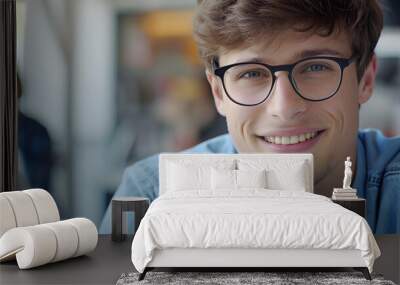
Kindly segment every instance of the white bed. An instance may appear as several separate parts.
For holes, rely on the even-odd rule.
[[[313,194],[313,160],[311,154],[238,154],[234,155],[212,154],[162,154],[159,159],[160,179],[160,196],[150,206],[137,231],[132,244],[132,261],[137,270],[142,273],[140,279],[144,278],[146,271],[156,267],[234,267],[238,268],[271,267],[353,267],[362,270],[366,278],[370,278],[374,261],[381,254],[365,219],[322,196]]]

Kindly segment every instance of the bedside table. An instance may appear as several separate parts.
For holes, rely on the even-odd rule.
[[[140,222],[144,216],[149,206],[149,199],[142,197],[120,197],[112,199],[112,240],[118,242],[125,240],[126,236],[123,232],[123,228],[126,226],[126,222],[124,218],[124,212],[134,212],[135,216],[135,231],[138,229]]]
[[[366,200],[362,198],[359,198],[355,199],[332,199],[333,202],[338,204],[345,208],[350,210],[356,213],[365,218]]]

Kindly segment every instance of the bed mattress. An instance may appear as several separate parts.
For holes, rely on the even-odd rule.
[[[379,256],[380,252],[372,233],[365,219],[333,202],[327,197],[306,192],[257,189],[249,189],[239,191],[225,192],[199,195],[198,190],[167,193],[154,200],[142,221],[137,231],[132,244],[132,261],[136,269],[141,273],[153,258],[155,250],[179,248],[202,249],[240,248],[251,249],[306,249],[359,250],[366,266],[371,273],[374,261]]]

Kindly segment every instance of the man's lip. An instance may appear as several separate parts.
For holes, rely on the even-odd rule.
[[[292,129],[285,129],[266,131],[266,132],[259,135],[257,136],[261,137],[265,137],[282,136],[296,136],[307,133],[311,133],[316,132],[318,133],[323,131],[326,129],[320,128],[294,128]]]

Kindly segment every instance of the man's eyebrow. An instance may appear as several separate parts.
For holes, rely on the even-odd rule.
[[[294,61],[310,57],[321,56],[329,56],[346,57],[343,53],[336,50],[330,49],[314,49],[310,50],[305,50],[295,53],[293,57],[292,56],[293,61]],[[250,58],[243,60],[242,58],[233,63],[236,63],[247,62],[262,63],[269,62],[264,59],[265,58],[259,57],[252,57],[254,58]]]
[[[234,64],[239,63],[246,62],[261,63],[265,63],[265,59],[264,59],[260,57],[255,57],[251,58],[247,58],[243,60],[244,59],[239,59],[234,62]]]
[[[344,55],[343,53],[336,50],[330,49],[313,49],[311,50],[306,50],[299,52],[295,54],[294,58],[300,59],[309,57],[326,55],[331,56],[338,56],[343,57]]]

